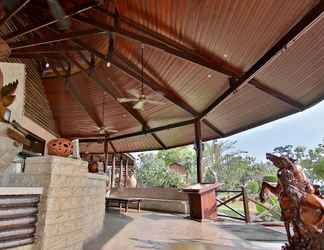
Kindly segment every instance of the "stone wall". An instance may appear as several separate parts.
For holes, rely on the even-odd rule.
[[[105,202],[106,180],[105,176],[88,173],[87,165],[84,161],[57,157],[50,156],[46,157],[38,157],[28,158],[26,162],[25,174],[14,175],[10,176],[9,180],[10,186],[38,186],[44,188],[40,206],[39,217],[39,221],[37,231],[38,241],[33,245],[33,250],[49,250],[68,249],[81,250],[84,242],[94,237],[101,231],[105,212]]]

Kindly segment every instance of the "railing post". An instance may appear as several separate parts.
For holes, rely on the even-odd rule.
[[[249,210],[249,206],[248,201],[249,203],[248,196],[248,195],[244,186],[242,186],[241,189],[242,189],[243,203],[244,207],[245,221],[247,223],[251,223],[251,220]]]

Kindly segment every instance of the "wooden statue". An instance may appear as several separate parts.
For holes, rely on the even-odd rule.
[[[272,154],[267,154],[267,159],[273,162],[273,163],[278,169],[278,182],[276,186],[263,182],[260,194],[260,198],[263,203],[265,200],[265,193],[267,190],[277,196],[279,201],[282,213],[282,220],[284,221],[287,233],[288,241],[289,243],[282,248],[285,250],[302,250],[306,249],[315,250],[324,250],[324,200],[316,194],[316,191],[304,173],[302,167],[296,164],[293,160],[283,156],[279,157]],[[292,235],[291,228],[293,232]]]

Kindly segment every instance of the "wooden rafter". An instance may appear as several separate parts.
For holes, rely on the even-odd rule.
[[[324,10],[324,1],[322,0],[312,9],[294,26],[271,48],[246,72],[240,77],[235,79],[235,86],[231,86],[218,98],[202,112],[201,117],[205,116],[207,114],[228,97],[233,94],[236,90],[244,84],[247,83],[253,79],[257,73],[270,63],[281,53],[282,53],[290,46],[294,43],[296,38],[300,36],[306,30],[315,23],[318,18],[323,14]],[[269,88],[267,90],[268,92],[270,91],[272,96],[274,96],[286,102],[289,101],[291,105],[291,98]],[[300,103],[294,105],[298,110],[302,110],[307,107]],[[254,81],[252,81],[252,84],[260,89],[262,85],[258,84]],[[266,90],[265,86],[261,89]],[[292,101],[296,103],[296,101]]]
[[[65,85],[68,90],[73,98],[77,101],[83,110],[85,110],[88,115],[95,123],[98,127],[102,127],[103,125],[103,121],[101,120],[96,112],[92,106],[85,102],[81,96],[81,93],[80,93],[78,88],[75,87],[73,83],[69,83],[67,82]],[[60,72],[54,67],[56,66],[52,66],[52,68],[55,74],[59,77],[64,77],[67,81],[71,81],[70,79],[66,78],[60,74]]]
[[[99,58],[106,62],[112,62],[111,63],[115,66],[122,71],[133,78],[138,81],[142,80],[141,76],[141,72],[139,68],[135,64],[131,62],[125,57],[116,51],[114,53],[112,57],[111,61],[108,61],[105,55],[104,55],[83,42],[79,40],[74,39],[73,41]],[[172,92],[171,90],[164,87],[160,84],[155,81],[154,79],[144,72],[143,80],[145,84],[155,91],[163,94],[163,96],[169,100],[182,108],[191,114],[197,115],[198,113],[197,111],[193,110],[193,108],[182,100],[181,100],[179,96]]]
[[[67,58],[81,70],[87,77],[93,81],[99,86],[101,87],[118,102],[121,106],[125,108],[125,110],[141,124],[144,130],[146,129],[150,129],[146,122],[139,112],[138,111],[133,109],[129,104],[125,103],[119,103],[117,100],[120,94],[119,94],[114,85],[109,79],[104,83],[99,80],[94,74],[89,74],[86,70],[86,69],[82,67],[82,65],[71,57],[71,56],[67,55]],[[152,135],[157,142],[163,147],[161,148],[166,148],[166,147],[159,137],[156,134],[152,133]]]
[[[112,32],[129,39],[135,40],[135,41],[146,44],[159,49],[183,59],[188,60],[192,62],[212,69],[225,74],[228,75],[233,71],[232,67],[231,67],[222,60],[213,58],[213,60],[204,58],[198,54],[187,48],[183,46],[179,45],[177,46],[183,48],[180,50],[168,45],[164,42],[154,39],[149,38],[148,36],[144,36],[138,33],[133,32],[123,29],[119,27],[115,27],[105,23],[102,23],[94,19],[78,15],[73,17],[75,19],[79,21],[95,27],[100,30],[108,32]]]
[[[68,33],[56,35],[55,37],[43,39],[37,39],[32,41],[24,42],[9,43],[11,49],[14,51],[18,49],[22,49],[27,48],[50,44],[74,39],[79,38],[86,36],[97,34],[106,33],[104,32],[100,32],[99,33],[97,29],[88,29],[90,30],[86,30],[76,31]]]
[[[124,30],[119,27],[114,27],[108,24],[101,23],[93,19],[78,15],[73,18],[79,21],[93,26],[99,29],[116,33],[122,36],[151,46],[183,59],[210,69],[224,74],[228,76],[238,78],[244,73],[239,70],[222,59],[214,57],[211,59],[197,53],[189,48],[184,46],[179,43],[149,29],[123,16],[118,16],[119,21],[128,25],[138,32],[132,32],[128,30]],[[257,82],[258,89],[286,103],[299,110],[304,109],[302,104],[283,94],[278,91],[266,86],[254,79],[249,83],[255,86]],[[105,10],[100,7],[96,7],[95,9],[110,16],[114,16],[114,13]],[[140,35],[141,33],[145,35]]]
[[[222,138],[225,134],[217,128],[214,126],[216,125],[214,125],[206,119],[203,119],[202,121],[205,125],[218,134],[219,134]]]
[[[199,114],[197,111],[183,100],[175,93],[173,91],[162,86],[162,84],[158,83],[152,78],[148,74],[144,74],[144,83],[152,89],[157,92],[162,93],[165,98],[166,98],[174,104],[182,108],[189,113],[194,117],[198,116]],[[111,59],[111,63],[122,71],[138,81],[142,81],[140,70],[135,64],[131,62],[125,57],[121,54],[115,51]],[[101,53],[82,42],[78,40],[73,40],[82,47],[106,62],[109,60]],[[213,125],[214,126],[210,126],[211,124],[206,122],[204,118],[203,123],[205,124],[217,133],[217,134],[222,135],[223,133]],[[116,59],[117,56],[117,61]]]
[[[73,46],[65,45],[65,44],[61,46],[56,45],[43,47],[32,48],[24,49],[17,49],[13,52],[14,54],[17,53],[22,55],[37,54],[57,54],[71,52],[81,52],[83,49],[78,46]]]
[[[79,6],[78,7],[67,14],[62,18],[56,19],[51,20],[42,24],[34,26],[29,26],[25,28],[22,30],[20,30],[10,33],[3,37],[4,40],[9,41],[16,38],[26,35],[41,29],[47,27],[60,21],[71,17],[75,15],[80,14],[84,12],[89,10],[98,5],[97,1],[94,0],[89,3]]]
[[[21,10],[32,0],[25,0],[21,3],[17,4],[16,8],[14,9],[9,13],[2,19],[0,21],[0,26],[4,25],[6,23],[12,18]]]
[[[113,136],[109,138],[110,141],[119,140],[134,137],[149,134],[157,132],[175,128],[191,125],[197,120],[195,119],[191,119],[193,120],[189,120],[171,124],[163,126],[152,128],[141,131],[131,133],[117,136]],[[80,138],[80,142],[97,142],[99,137],[103,137],[101,135],[97,135],[98,138],[82,138],[82,136],[76,135],[66,135],[67,137],[72,138],[76,137]]]

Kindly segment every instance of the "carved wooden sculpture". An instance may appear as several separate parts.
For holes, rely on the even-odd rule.
[[[279,157],[271,154],[267,154],[267,159],[273,162],[273,163],[278,169],[278,182],[276,186],[263,182],[260,197],[261,201],[264,202],[265,198],[265,191],[270,191],[278,197],[282,213],[282,220],[284,221],[287,233],[289,244],[283,247],[284,250],[300,250],[304,249],[317,250],[324,250],[324,200],[315,194],[315,190],[310,182],[305,175],[302,168],[292,160],[286,157]],[[292,226],[293,236],[291,233],[291,228]]]

